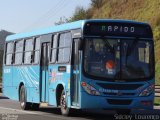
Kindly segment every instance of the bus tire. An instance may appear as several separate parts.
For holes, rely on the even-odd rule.
[[[31,105],[31,104],[26,101],[27,97],[26,99],[26,91],[24,85],[22,85],[20,89],[20,96],[19,94],[20,98],[20,103],[21,109],[26,110],[30,109]]]
[[[63,89],[61,95],[60,100],[61,114],[65,116],[68,116],[70,111],[70,108],[67,107],[66,96],[65,91]]]
[[[38,110],[39,108],[39,104],[37,103],[32,103],[32,109],[34,110]]]

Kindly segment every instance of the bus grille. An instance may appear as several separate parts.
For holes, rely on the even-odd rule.
[[[132,101],[133,100],[119,100],[111,99],[107,99],[107,102],[112,105],[130,105]]]
[[[121,96],[133,96],[137,93],[121,93]],[[107,95],[111,95],[118,96],[117,93],[107,93],[103,92],[103,94]]]
[[[98,83],[96,84],[105,89],[118,90],[135,90],[144,85],[142,84],[112,84],[108,83],[106,84],[102,83]]]

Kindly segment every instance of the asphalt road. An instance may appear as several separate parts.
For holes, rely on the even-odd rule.
[[[11,100],[5,97],[1,94],[0,95],[0,120],[144,120],[144,116],[146,119],[146,116],[148,120],[160,119],[160,107],[155,107],[155,109],[151,111],[143,110],[133,110],[131,115],[124,115],[116,114],[116,112],[114,111],[103,111],[103,113],[99,113],[82,111],[74,111],[71,116],[67,117],[60,115],[60,110],[56,108],[41,108],[37,111],[27,110],[29,111],[24,111],[20,109],[20,106],[18,102]]]

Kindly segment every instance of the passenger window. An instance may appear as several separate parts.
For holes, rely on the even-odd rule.
[[[15,44],[15,48],[16,46],[15,51],[15,64],[19,65],[22,64],[23,48],[23,40],[19,40],[21,41],[17,41]]]
[[[24,58],[24,64],[31,64],[32,62],[33,46],[34,46],[33,39],[28,39],[25,41],[25,45]]]
[[[58,62],[61,63],[65,63],[69,62],[70,58],[71,51],[70,46],[71,48],[71,39],[72,41],[71,37],[71,33],[64,33],[60,35],[59,41],[58,56]]]
[[[16,52],[22,52],[23,50],[23,41],[21,40],[22,41],[17,41],[16,44]]]
[[[14,49],[14,42],[9,42],[11,43],[7,43],[7,47],[6,52],[7,54],[12,53],[13,53]]]
[[[39,64],[40,51],[39,53],[40,47],[40,37],[37,37],[35,40],[35,44],[33,45],[35,45],[34,49],[35,47],[34,52],[34,59],[33,63],[37,64],[38,62]]]
[[[53,37],[51,44],[51,57],[50,62],[52,63],[56,62],[57,52],[57,36],[56,35],[54,36]]]
[[[7,65],[11,65],[12,64],[12,60],[14,49],[14,42],[9,42],[11,43],[7,43],[6,46],[6,57],[5,64]]]
[[[19,65],[22,64],[22,57],[23,53],[15,53],[15,64]]]

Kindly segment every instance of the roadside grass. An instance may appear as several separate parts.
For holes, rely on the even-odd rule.
[[[155,67],[156,71],[155,69],[156,72],[155,77],[155,81],[156,85],[160,85],[160,64],[158,62],[156,65],[156,69]]]
[[[155,97],[154,101],[154,105],[159,106],[160,104],[160,96],[159,98]]]

